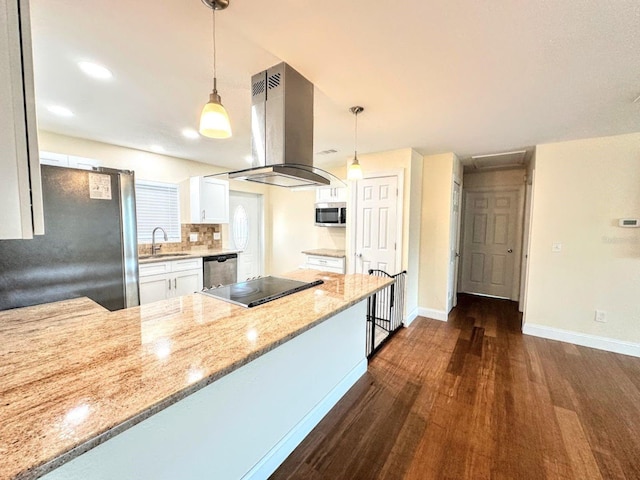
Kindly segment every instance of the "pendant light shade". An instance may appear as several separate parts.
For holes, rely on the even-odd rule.
[[[365,109],[360,106],[355,106],[350,108],[350,112],[355,115],[355,138],[354,157],[351,164],[349,166],[347,172],[347,179],[352,181],[359,180],[363,179],[363,171],[361,166],[357,157],[357,116]]]
[[[231,137],[232,133],[229,118],[226,110],[221,103],[221,98],[215,89],[210,95],[209,102],[203,107],[200,119],[199,133],[204,136],[212,138],[222,139]]]
[[[361,180],[363,177],[363,173],[362,168],[357,158],[354,158],[348,169],[347,174],[347,180]]]
[[[202,135],[210,138],[223,139],[231,137],[232,133],[229,117],[227,112],[221,102],[221,98],[217,91],[216,64],[215,24],[215,11],[226,8],[229,4],[229,0],[202,0],[205,5],[212,9],[213,15],[213,90],[210,94],[208,103],[203,107],[200,118],[199,132]]]

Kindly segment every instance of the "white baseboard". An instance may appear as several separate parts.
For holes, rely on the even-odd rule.
[[[441,321],[447,321],[448,317],[447,311],[431,309],[430,308],[418,307],[418,314],[421,316]]]
[[[525,323],[523,330],[523,334],[555,340],[612,352],[636,357],[640,357],[640,344],[604,337],[559,329],[542,325]]]
[[[243,476],[241,480],[258,480],[267,479],[282,463],[337,403],[367,370],[367,362],[366,358],[360,362],[297,424],[248,472]]]
[[[407,314],[407,317],[403,323],[405,327],[407,327],[416,319],[419,314],[419,309],[415,308],[413,311]]]

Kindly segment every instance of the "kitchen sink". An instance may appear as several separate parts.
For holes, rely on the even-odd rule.
[[[139,256],[140,261],[141,260],[155,258],[172,257],[176,257],[187,256],[191,254],[189,253],[160,253],[162,254],[147,255],[143,255]]]

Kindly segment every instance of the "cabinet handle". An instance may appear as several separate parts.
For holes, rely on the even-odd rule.
[[[177,289],[177,279],[178,278],[174,279],[174,289]]]
[[[204,221],[205,219],[205,211],[203,208],[201,215],[201,221]]]
[[[172,288],[171,283],[171,279],[169,279],[168,282],[169,285],[168,286],[170,291]]]

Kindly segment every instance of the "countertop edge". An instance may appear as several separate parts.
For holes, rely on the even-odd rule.
[[[311,249],[307,250],[300,251],[301,253],[308,255],[322,256],[336,258],[346,258],[346,253],[344,250],[332,249]]]
[[[170,261],[183,260],[197,258],[202,258],[211,256],[222,255],[237,254],[243,252],[240,250],[226,250],[209,251],[198,251],[168,252],[159,257],[139,258],[138,262],[140,265]],[[175,253],[175,256],[170,254]]]
[[[373,289],[365,294],[357,297],[328,314],[322,316],[286,336],[267,345],[263,348],[212,374],[178,392],[165,398],[133,416],[101,432],[53,458],[22,472],[15,476],[13,480],[35,480],[74,459],[143,421],[240,368],[329,319],[339,313],[357,304],[391,284],[393,280],[389,279],[386,283]],[[191,295],[198,295],[198,292]]]

